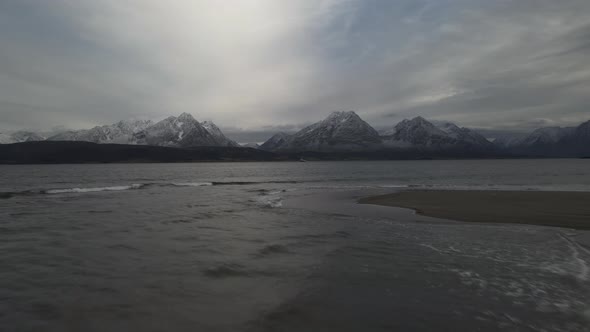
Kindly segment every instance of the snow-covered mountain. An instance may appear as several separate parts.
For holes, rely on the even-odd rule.
[[[508,144],[502,141],[494,143],[506,151],[519,155],[542,156],[567,157],[576,156],[590,156],[590,120],[575,127],[547,127],[538,129],[523,138],[513,141]]]
[[[536,151],[545,147],[549,147],[558,143],[574,134],[576,127],[543,127],[535,130],[529,134],[521,136],[513,136],[504,137],[494,140],[493,144],[499,148],[520,151],[525,151],[528,149],[533,149]]]
[[[385,146],[393,148],[409,148],[432,149],[456,149],[460,148],[479,149],[489,149],[494,145],[484,137],[471,129],[466,128],[462,128],[450,122],[441,122],[436,125],[428,121],[422,117],[418,116],[410,120],[406,119],[402,121],[388,131],[383,132],[382,138]]]
[[[7,144],[14,143],[10,134],[6,133],[4,133],[0,132],[0,144]]]
[[[325,119],[307,127],[294,134],[278,133],[259,146],[250,145],[263,150],[278,152],[301,152],[306,151],[329,152],[365,152],[379,150],[385,150],[390,153],[400,150],[414,151],[419,153],[444,151],[460,155],[464,152],[488,155],[487,153],[497,154],[541,156],[590,156],[590,120],[575,127],[550,127],[538,129],[527,135],[522,133],[495,137],[492,143],[476,131],[447,122],[430,122],[420,116],[404,120],[380,134],[354,112],[333,112]],[[177,117],[172,116],[156,123],[142,120],[121,121],[111,125],[98,126],[90,129],[53,131],[52,133],[37,133],[29,131],[0,132],[0,144],[5,144],[44,140],[63,141],[85,141],[99,143],[137,144],[188,148],[202,146],[214,146],[237,147],[241,145],[225,136],[219,128],[211,121],[198,122],[191,114],[184,113]]]
[[[137,144],[137,140],[135,139],[134,135],[154,124],[152,121],[136,120],[131,120],[129,121],[123,121],[110,125],[99,126],[89,129],[62,132],[48,138],[48,140],[61,141],[85,141],[97,143],[135,144]]]
[[[590,146],[590,120],[581,124],[577,127],[576,127],[571,136],[575,139],[586,143]]]
[[[224,146],[229,146],[236,147],[240,145],[236,142],[227,138],[217,126],[211,121],[204,121],[200,123],[209,133],[215,137],[219,145]]]
[[[292,135],[281,133],[275,135],[263,144],[260,148],[271,151],[340,151],[347,150],[351,151],[385,149],[459,149],[491,149],[494,145],[484,137],[476,132],[467,128],[461,128],[454,124],[446,122],[436,125],[419,116],[410,120],[405,119],[390,129],[383,131],[380,136],[369,124],[364,121],[354,112],[334,112],[326,119],[305,128],[299,132]]]
[[[418,116],[410,120],[406,119],[399,123],[391,129],[383,132],[382,136],[383,142],[385,147],[394,148],[444,149],[458,149],[462,148],[475,149],[490,149],[494,145],[484,137],[471,129],[466,128],[462,128],[450,122],[441,122],[436,125],[428,121],[422,117]]]
[[[377,131],[364,121],[353,111],[346,112],[332,112],[326,119],[311,125],[288,137],[274,150],[293,151],[349,151],[370,150],[379,148],[381,144],[381,140]]]
[[[406,119],[397,124],[392,130],[386,132],[383,137],[383,141],[386,146],[404,148],[418,147],[427,148],[435,148],[448,147],[455,144],[457,140],[450,136],[444,131],[434,125],[422,117],[418,116],[410,120]]]
[[[578,126],[569,130],[568,131],[563,138],[562,138],[554,145],[559,152],[566,152],[570,155],[590,157],[590,121],[586,121]]]
[[[468,128],[458,126],[450,122],[446,122],[436,126],[443,131],[449,136],[455,139],[459,143],[468,145],[476,147],[487,147],[489,148],[493,146],[493,144],[483,136],[475,131]]]
[[[260,144],[260,149],[268,151],[273,151],[286,144],[287,140],[289,139],[290,135],[283,132],[278,132],[280,133],[275,134],[261,145]]]
[[[206,129],[189,113],[183,113],[177,117],[171,116],[135,134],[134,136],[138,144],[175,147],[211,146],[216,146],[220,145],[215,137]]]
[[[6,144],[26,142],[33,141],[41,141],[47,139],[40,134],[34,132],[28,131],[15,131],[17,132],[5,133],[0,133],[0,144]]]
[[[235,142],[227,138],[213,122],[207,121],[200,123],[190,114],[184,113],[177,117],[172,116],[156,123],[149,120],[137,120],[123,121],[110,125],[99,126],[89,129],[62,132],[48,138],[48,140],[63,141],[85,141],[99,143],[134,144],[179,147],[206,146],[238,146]]]
[[[564,128],[560,127],[544,127],[546,128],[541,128],[534,131],[524,139],[517,143],[517,145],[522,146],[544,145],[549,144],[554,144],[558,142],[567,136],[573,134],[576,128],[568,127]]]

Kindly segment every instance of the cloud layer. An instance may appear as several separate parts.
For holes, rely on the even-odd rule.
[[[300,0],[296,1],[248,0],[225,2],[211,0],[193,1],[128,0],[80,1],[56,0],[51,2],[25,0],[0,2],[0,130],[23,128],[45,129],[57,125],[79,128],[130,118],[159,118],[188,111],[201,120],[211,119],[236,133],[252,132],[259,136],[283,126],[304,124],[318,120],[333,110],[355,110],[372,124],[381,127],[415,115],[454,121],[466,126],[490,128],[528,129],[542,125],[568,125],[590,119],[590,3],[586,0],[498,0]]]

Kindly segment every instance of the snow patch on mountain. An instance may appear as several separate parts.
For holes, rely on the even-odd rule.
[[[154,124],[153,122],[148,120],[129,120],[127,121],[121,121],[111,125],[96,126],[96,127],[89,129],[78,130],[62,132],[48,138],[48,140],[60,141],[85,141],[97,143],[137,144],[133,134],[135,134]]]
[[[227,138],[222,132],[219,127],[215,125],[216,124],[211,121],[204,121],[200,124],[213,136],[214,136],[217,141],[218,144],[222,146],[226,146],[235,147],[240,145],[234,141]]]
[[[36,141],[41,141],[47,138],[42,135],[34,132],[21,130],[21,131],[10,132],[0,133],[0,144],[8,144],[25,142]]]
[[[183,113],[177,117],[171,116],[158,122],[139,120],[121,121],[112,125],[99,126],[89,129],[67,131],[51,136],[48,140],[79,141],[85,141],[99,143],[134,144],[179,147],[208,146],[237,146],[237,144],[223,135],[220,129],[212,122],[206,121],[202,124],[198,121],[189,113]]]
[[[143,144],[160,146],[177,147],[210,146],[219,146],[214,136],[207,131],[191,114],[183,113],[177,117],[171,116],[133,135],[138,144]]]
[[[459,143],[470,145],[472,146],[489,147],[494,146],[490,141],[480,134],[470,129],[464,127],[460,127],[450,122],[442,123],[436,126],[443,131],[449,136],[456,140]]]
[[[450,146],[456,143],[456,140],[450,136],[444,131],[440,129],[422,117],[418,116],[410,120],[406,119],[397,124],[392,130],[388,132],[389,135],[383,136],[383,141],[386,146],[405,147],[424,147],[429,148]]]
[[[558,127],[544,127],[546,128],[541,128],[534,131],[528,136],[524,139],[518,143],[518,145],[525,146],[530,146],[540,144],[553,144],[558,142],[565,137],[574,133],[575,128],[571,128],[567,127],[566,128]]]

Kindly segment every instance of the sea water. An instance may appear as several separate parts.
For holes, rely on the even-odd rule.
[[[590,324],[590,252],[581,239],[589,232],[528,225],[420,222],[410,213],[376,214],[355,213],[354,195],[418,188],[447,189],[590,191],[590,160],[495,160],[437,161],[212,163],[176,164],[30,165],[0,167],[0,331],[269,331],[494,330],[585,331]],[[312,208],[311,204],[287,204],[302,198],[324,209]],[[334,198],[348,204],[346,209],[330,203]]]

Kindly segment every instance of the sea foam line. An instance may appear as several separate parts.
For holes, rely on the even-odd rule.
[[[211,186],[214,184],[211,182],[187,182],[185,183],[172,183],[173,186],[184,187],[194,187],[207,186]]]
[[[565,240],[572,252],[572,259],[578,263],[580,271],[577,277],[581,280],[587,281],[590,274],[590,268],[586,262],[581,256],[580,249],[586,252],[586,249],[584,248],[574,240],[566,236],[561,233],[557,234],[564,240]]]
[[[114,191],[123,191],[128,190],[139,189],[145,185],[141,184],[131,184],[133,185],[119,186],[99,187],[81,188],[77,188],[55,189],[45,190],[44,193],[47,194],[53,194],[74,193],[86,193],[91,192]]]

